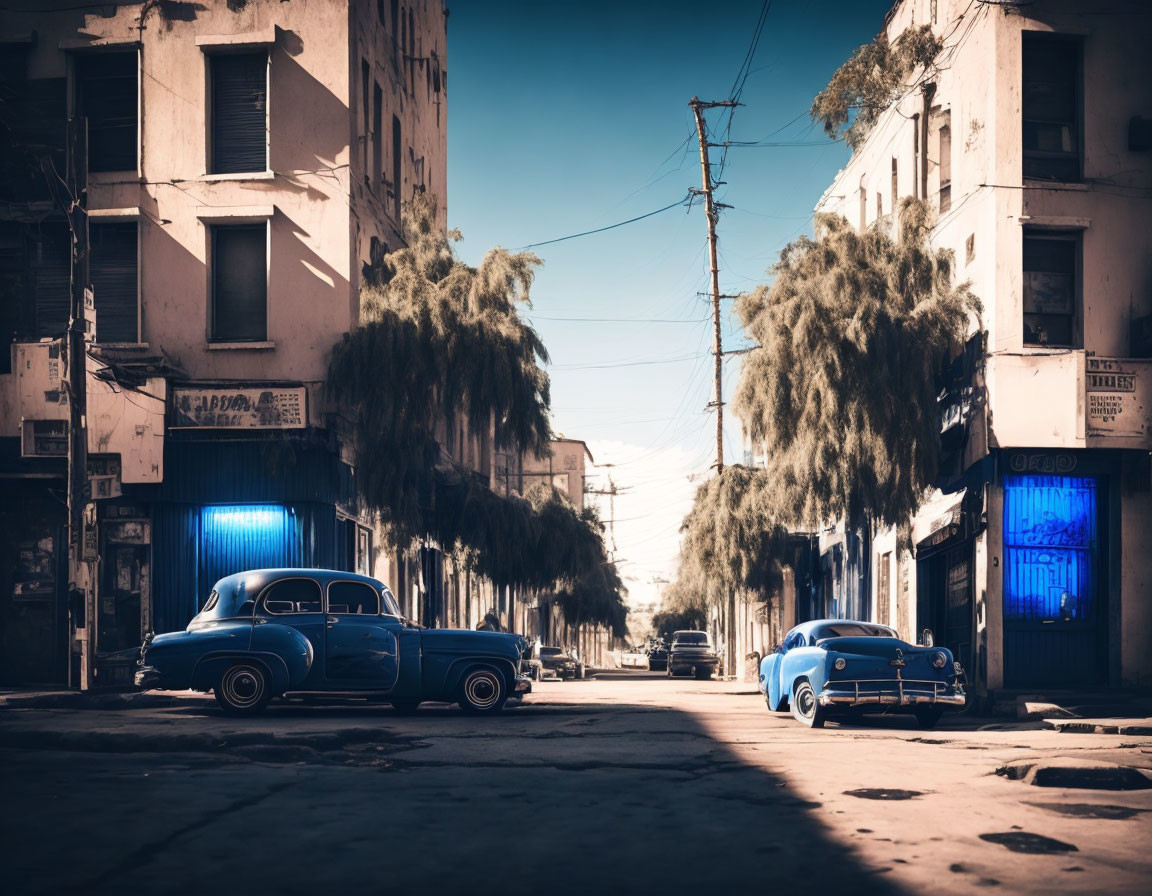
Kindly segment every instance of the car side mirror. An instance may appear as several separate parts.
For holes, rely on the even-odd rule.
[[[934,637],[930,628],[924,628],[921,634],[921,645],[927,648],[930,648],[934,646]]]

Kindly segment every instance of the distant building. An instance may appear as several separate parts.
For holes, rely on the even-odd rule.
[[[869,617],[913,637],[925,627],[956,653],[980,691],[993,695],[1043,688],[1152,685],[1151,519],[1152,515],[1152,228],[1148,227],[1152,180],[1152,88],[1147,57],[1152,37],[1152,10],[1146,2],[1116,2],[1103,7],[1066,0],[1037,3],[972,3],[967,0],[903,0],[894,5],[883,25],[891,42],[909,27],[929,25],[945,45],[934,66],[913,75],[821,199],[816,211],[838,213],[860,227],[896,227],[891,213],[906,195],[928,199],[938,214],[931,242],[955,253],[957,279],[968,280],[983,303],[984,345],[977,333],[956,361],[943,397],[943,437],[948,459],[935,497],[912,522],[912,551],[902,549],[894,532],[877,533],[867,556],[855,556],[851,537],[824,546],[829,585],[821,612]]]
[[[295,564],[370,572],[377,560],[371,523],[359,505],[348,431],[322,390],[330,348],[359,320],[359,285],[379,274],[383,253],[400,245],[400,203],[422,190],[444,197],[446,185],[446,13],[440,0],[379,2],[115,3],[88,5],[54,0],[0,13],[0,406],[0,682],[111,684],[122,671],[108,655],[140,644],[143,632],[182,629],[222,574],[246,568]],[[64,504],[66,397],[61,385],[61,343],[69,313],[71,235],[62,213],[74,199],[88,208],[96,331],[88,363],[90,597],[68,595]],[[76,195],[67,173],[66,137],[87,131],[87,150],[76,166],[87,176],[87,195]]]

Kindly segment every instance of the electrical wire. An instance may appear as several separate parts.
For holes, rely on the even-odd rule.
[[[520,251],[561,242],[595,234],[614,229],[663,213],[677,207],[691,207],[694,196],[690,191],[684,198],[657,210],[623,221],[603,227],[549,240],[529,244],[519,247],[512,251]]]

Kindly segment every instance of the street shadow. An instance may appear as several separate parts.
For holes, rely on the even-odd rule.
[[[846,838],[832,834],[824,806],[795,789],[784,768],[750,764],[717,739],[689,712],[653,704],[592,703],[523,705],[495,716],[467,716],[454,706],[431,704],[407,718],[381,705],[309,706],[280,702],[255,719],[226,718],[206,703],[182,707],[157,720],[134,721],[149,738],[211,734],[211,746],[185,755],[125,739],[122,756],[98,747],[79,762],[73,754],[29,751],[29,769],[9,751],[9,814],[26,820],[5,842],[9,872],[20,876],[40,868],[32,893],[81,890],[95,894],[145,886],[150,893],[198,892],[359,893],[578,894],[618,892],[667,895],[786,887],[863,894],[901,893],[885,876],[894,866],[864,862]],[[101,825],[90,825],[88,788],[115,785],[115,797],[100,808]],[[84,849],[60,863],[60,845],[84,841]],[[129,817],[138,837],[126,840],[118,820]],[[54,800],[42,801],[45,774],[52,780]]]

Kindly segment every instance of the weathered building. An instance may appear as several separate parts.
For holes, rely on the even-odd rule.
[[[980,691],[993,696],[1043,688],[1152,686],[1152,557],[1145,545],[1152,529],[1152,232],[1147,225],[1152,188],[1152,85],[1147,56],[1152,37],[1152,9],[1144,2],[983,3],[966,0],[900,0],[883,26],[892,42],[908,28],[928,25],[944,45],[934,64],[914,72],[821,199],[817,211],[839,213],[859,227],[896,227],[893,211],[904,196],[926,198],[937,213],[931,243],[954,252],[957,278],[970,281],[984,309],[944,388],[942,429],[947,458],[937,493],[913,521],[911,551],[898,544],[896,532],[877,532],[863,567],[870,594],[855,608],[910,635],[927,627],[961,659]]]
[[[4,189],[0,197],[0,490],[0,578],[0,681],[111,684],[117,666],[106,655],[139,644],[143,631],[183,628],[221,574],[245,568],[294,564],[371,571],[377,558],[370,524],[359,506],[347,429],[322,390],[330,348],[358,321],[360,283],[379,275],[382,255],[400,244],[400,206],[417,191],[446,194],[446,13],[440,0],[364,3],[345,0],[251,0],[241,3],[109,3],[93,6],[53,1],[0,11]],[[88,580],[69,574],[64,543],[67,391],[62,385],[61,342],[69,316],[73,235],[63,214],[74,205],[86,208],[95,332],[88,355],[86,544]]]

